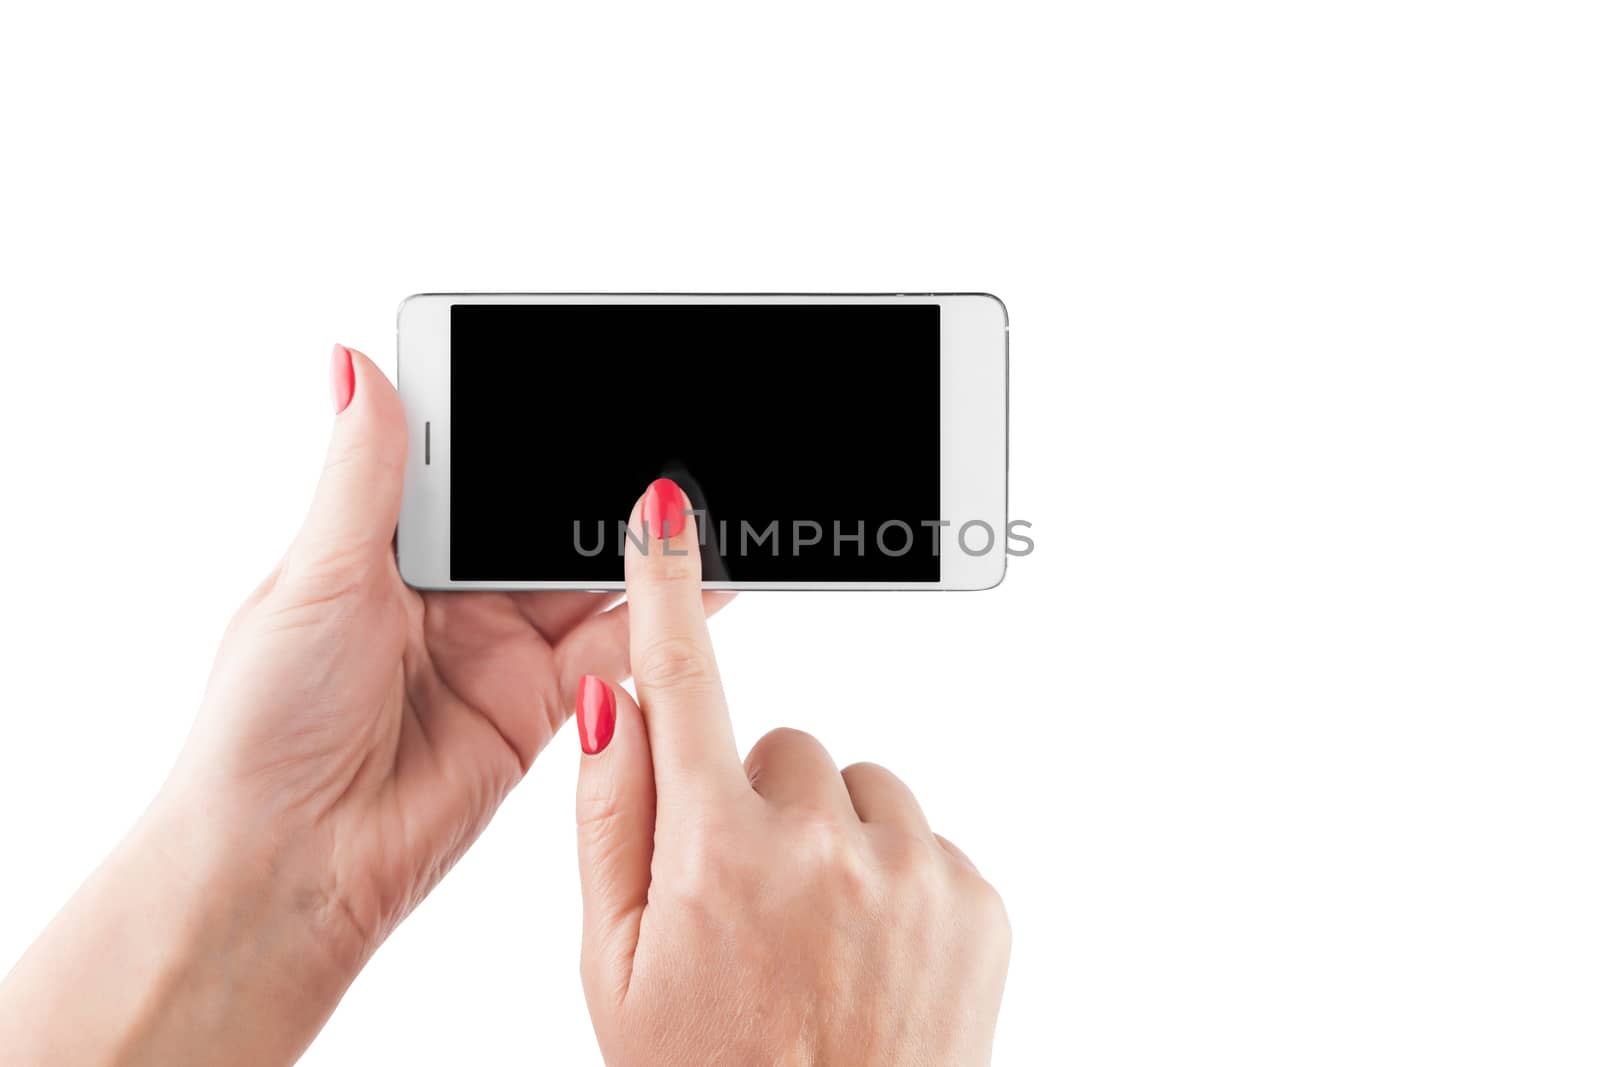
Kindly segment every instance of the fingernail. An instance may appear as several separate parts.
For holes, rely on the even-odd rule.
[[[666,539],[678,536],[684,529],[688,501],[685,495],[675,482],[667,478],[659,478],[650,484],[644,495],[641,510],[645,536]]]
[[[597,754],[605,749],[613,736],[616,716],[614,697],[608,685],[597,677],[586,675],[579,681],[575,713],[582,752],[591,755]]]
[[[333,348],[330,376],[331,390],[336,414],[341,413],[349,404],[353,397],[355,382],[351,349],[336,343]]]

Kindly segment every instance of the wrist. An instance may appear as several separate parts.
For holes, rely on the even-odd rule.
[[[0,1046],[24,1062],[165,1063],[218,1060],[241,1064],[291,1063],[319,1031],[364,959],[356,939],[308,888],[289,852],[221,815],[225,807],[168,787],[99,869],[91,876],[0,986]]]
[[[272,830],[261,815],[231,811],[227,800],[168,785],[125,843],[132,877],[158,889],[157,922],[172,946],[158,1014],[170,1012],[188,1035],[211,1034],[236,1053],[233,1062],[288,1062],[296,1057],[320,1029],[370,954],[362,936],[326,887],[324,872],[305,854],[304,839]]]

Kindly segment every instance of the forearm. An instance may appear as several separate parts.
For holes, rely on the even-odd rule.
[[[275,878],[274,865],[212,830],[202,815],[164,797],[143,819],[69,902],[0,986],[0,1045],[15,1062],[34,1064],[280,1064],[293,1062],[321,1027],[354,974],[354,962],[341,957],[343,948],[318,934],[307,895]]]

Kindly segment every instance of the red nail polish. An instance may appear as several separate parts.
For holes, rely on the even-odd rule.
[[[646,536],[664,539],[676,537],[683,532],[689,503],[686,496],[676,483],[667,478],[660,478],[651,483],[645,491],[641,508],[641,517],[644,523]]]
[[[585,754],[594,755],[604,750],[612,738],[614,731],[616,714],[614,697],[609,686],[597,677],[586,675],[579,681],[575,713],[581,748]]]
[[[353,397],[355,382],[351,350],[342,345],[336,344],[333,349],[330,377],[332,395],[336,414],[341,413],[349,404]]]

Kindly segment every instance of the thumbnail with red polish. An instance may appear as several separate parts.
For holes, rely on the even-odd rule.
[[[660,478],[650,484],[644,494],[641,511],[646,536],[661,539],[677,537],[683,531],[689,504],[686,496],[672,479]]]
[[[353,397],[355,385],[352,352],[345,346],[336,344],[333,349],[330,376],[331,389],[336,415],[345,410]]]
[[[616,719],[615,700],[609,686],[597,677],[586,675],[579,681],[575,713],[582,751],[586,754],[594,755],[604,750],[612,738]]]

